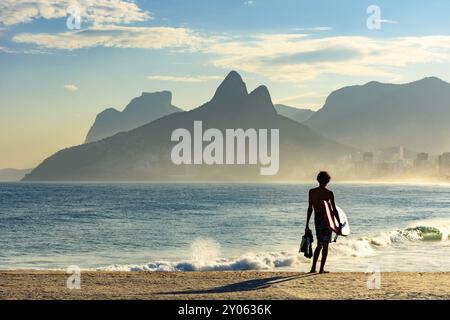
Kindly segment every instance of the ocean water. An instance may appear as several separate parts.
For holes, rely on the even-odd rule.
[[[70,265],[76,265],[83,269],[167,271],[216,270],[285,270],[308,271],[311,262],[297,252],[305,226],[308,189],[314,186],[306,184],[257,184],[93,183],[1,183],[0,188],[0,269],[65,269]],[[327,265],[331,271],[364,271],[375,268],[384,271],[450,271],[450,185],[346,184],[333,184],[329,186],[335,193],[337,204],[345,210],[349,218],[352,232],[348,238],[340,237],[332,244]]]

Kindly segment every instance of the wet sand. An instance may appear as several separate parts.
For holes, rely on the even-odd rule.
[[[81,289],[68,289],[66,283],[68,275],[63,272],[51,271],[0,271],[0,299],[142,299],[284,299],[450,299],[450,273],[413,273],[397,272],[381,274],[381,288],[369,290],[367,286],[368,275],[363,273],[347,273],[311,274],[287,272],[260,272],[254,271],[232,272],[98,272],[94,271],[81,273]]]

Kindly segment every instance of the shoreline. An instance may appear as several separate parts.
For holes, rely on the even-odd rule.
[[[81,271],[81,289],[68,289],[66,283],[69,275],[62,271],[43,270],[39,271],[21,270],[0,270],[0,299],[15,300],[27,299],[31,300],[78,299],[85,300],[108,299],[182,300],[216,299],[220,300],[237,299],[280,300],[327,299],[380,299],[384,300],[399,299],[415,299],[419,300],[436,299],[450,299],[450,272],[387,272],[380,275],[380,289],[368,289],[367,283],[369,275],[361,272],[338,272],[326,274],[310,274],[298,272],[223,271],[197,272],[127,272],[105,271]]]
[[[122,184],[209,184],[213,185],[228,184],[239,184],[244,185],[263,184],[297,184],[314,185],[316,180],[308,179],[310,180],[241,180],[237,181],[231,180],[73,180],[75,181],[67,180],[41,180],[0,180],[0,183],[40,184]],[[384,184],[407,185],[439,185],[450,186],[450,178],[444,179],[431,179],[403,178],[399,178],[381,179],[376,178],[372,179],[337,179],[333,180],[333,184]]]

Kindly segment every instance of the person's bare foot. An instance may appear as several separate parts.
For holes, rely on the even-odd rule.
[[[320,274],[324,274],[331,273],[329,271],[321,270],[319,272]]]

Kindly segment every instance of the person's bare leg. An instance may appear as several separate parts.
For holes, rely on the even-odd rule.
[[[315,273],[316,271],[316,266],[322,247],[320,244],[318,244],[314,252],[313,261],[312,267],[311,268],[310,273]]]
[[[328,253],[328,244],[329,243],[325,244],[324,243],[322,253],[321,264],[320,268],[319,273],[327,273],[324,269],[324,268],[326,261]]]

